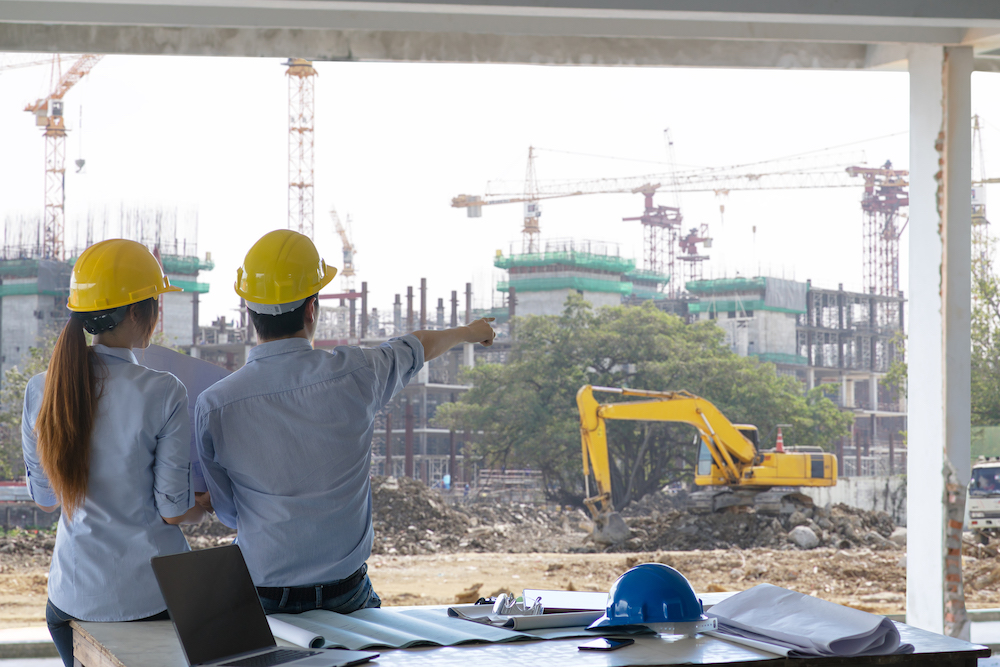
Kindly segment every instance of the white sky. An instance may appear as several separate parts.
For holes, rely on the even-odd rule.
[[[890,159],[901,169],[908,165],[908,79],[905,73],[353,63],[316,63],[316,242],[328,262],[340,267],[342,250],[327,212],[332,205],[352,218],[358,280],[368,281],[371,306],[390,312],[393,295],[428,278],[430,317],[437,300],[473,281],[476,307],[500,301],[494,283],[505,274],[491,266],[495,251],[520,242],[521,205],[487,207],[478,220],[448,206],[453,195],[482,193],[488,179],[523,179],[528,146],[665,163],[664,127],[671,128],[678,164],[714,166],[741,164],[848,144],[843,150],[863,150],[871,167]],[[202,323],[234,312],[234,272],[249,246],[265,232],[287,225],[287,81],[279,59],[107,56],[64,98],[68,123],[66,201],[69,239],[87,212],[126,203],[198,212],[198,253],[211,252],[217,268],[201,277],[212,285],[201,306]],[[856,189],[734,192],[722,203],[711,194],[685,194],[680,200],[687,223],[709,223],[714,240],[705,276],[760,275],[812,280],[818,286],[861,290],[861,181]],[[48,92],[48,66],[0,72],[0,217],[40,214],[43,202],[43,138],[22,106]],[[569,237],[617,242],[625,256],[643,259],[640,223],[620,220],[641,213],[641,195],[602,195],[543,202],[542,239]],[[581,157],[542,151],[535,164],[539,179],[610,177],[664,171],[667,165]],[[986,165],[1000,172],[1000,76],[973,74],[973,110],[985,118]],[[84,174],[73,173],[73,160],[86,158]],[[904,234],[902,287],[906,289],[906,238]],[[727,206],[724,222],[720,221],[719,204]],[[341,291],[339,278],[328,291]],[[666,193],[657,202],[674,203]]]

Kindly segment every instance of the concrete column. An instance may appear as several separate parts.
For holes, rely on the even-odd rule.
[[[420,329],[422,330],[426,328],[427,324],[427,287],[426,278],[421,278],[420,289]]]
[[[386,417],[385,450],[384,476],[393,476],[392,449],[392,415],[387,408]]]
[[[971,47],[922,47],[912,47],[909,60],[910,86],[910,205],[909,284],[910,300],[907,495],[908,533],[907,556],[907,622],[919,628],[969,639],[969,625],[965,614],[958,545],[952,544],[961,533],[965,485],[970,479],[970,399],[971,165],[971,76],[973,60]]]
[[[400,294],[395,294],[395,301],[393,305],[393,320],[394,334],[398,336],[404,333],[402,329],[401,300]]]
[[[414,331],[413,289],[412,286],[407,286],[407,310],[406,329],[407,333]]]
[[[369,330],[368,309],[367,305],[368,299],[368,295],[367,282],[361,282],[361,304],[360,317],[361,321],[359,339],[363,339],[369,335]]]
[[[404,475],[408,478],[414,478],[414,445],[413,441],[414,421],[413,409],[410,401],[408,398],[405,403],[404,424]]]
[[[869,395],[870,409],[874,411],[878,411],[878,375],[872,374],[869,378]]]
[[[466,307],[465,316],[465,324],[471,323],[472,319],[472,283],[466,283],[465,298]]]
[[[807,382],[807,390],[811,390],[815,388],[815,368],[807,368],[806,372]]]

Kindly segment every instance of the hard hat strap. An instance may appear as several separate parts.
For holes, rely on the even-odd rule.
[[[124,320],[127,315],[129,304],[118,308],[107,311],[91,312],[74,312],[72,316],[81,320],[84,328],[90,334],[94,335],[108,331],[113,329]]]

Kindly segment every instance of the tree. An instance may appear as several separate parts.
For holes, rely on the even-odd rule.
[[[518,335],[506,365],[481,365],[468,372],[473,388],[456,403],[439,406],[435,422],[444,427],[483,433],[474,451],[491,466],[527,466],[540,471],[552,500],[579,505],[584,494],[576,393],[583,384],[665,390],[685,389],[709,399],[734,422],[754,423],[762,434],[774,433],[778,423],[792,423],[788,444],[817,444],[826,447],[846,433],[851,420],[818,391],[806,397],[795,378],[777,376],[774,366],[738,356],[724,346],[724,333],[710,321],[687,325],[679,317],[658,310],[651,304],[594,309],[578,295],[571,295],[561,316],[519,318]],[[609,422],[609,449],[615,505],[620,507],[673,481],[691,481],[697,454],[694,428],[684,423]]]
[[[30,347],[23,363],[23,371],[19,366],[15,366],[5,372],[0,387],[0,479],[9,480],[22,475],[24,471],[21,443],[21,429],[24,393],[27,383],[33,376],[47,370],[57,335],[52,335],[41,340],[39,347]]]
[[[986,250],[981,256],[973,259],[972,303],[971,320],[971,402],[972,422],[974,426],[1000,425],[1000,286],[992,258],[995,242],[990,240]]]

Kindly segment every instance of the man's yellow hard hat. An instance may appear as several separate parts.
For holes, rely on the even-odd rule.
[[[332,281],[337,272],[336,268],[327,266],[312,241],[306,236],[288,229],[269,232],[256,242],[247,253],[243,265],[237,269],[237,277],[234,286],[236,293],[247,302],[247,307],[260,314],[278,315],[299,308],[306,299],[315,294]]]
[[[85,250],[75,262],[71,276],[69,297],[67,307],[73,312],[88,312],[117,308],[156,297],[164,293],[182,291],[179,287],[171,286],[158,261],[144,245],[134,241],[123,239],[111,239],[96,243]]]

